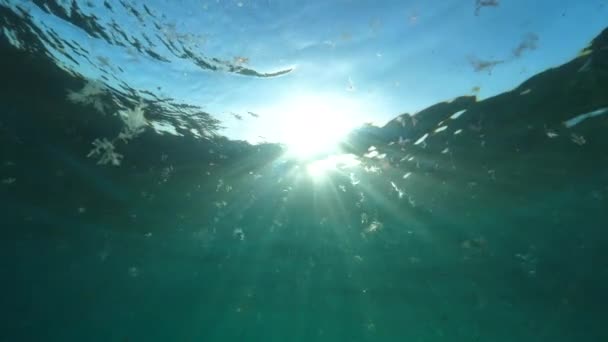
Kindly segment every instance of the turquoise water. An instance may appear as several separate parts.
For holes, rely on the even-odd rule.
[[[88,81],[57,66],[57,60],[49,58],[24,23],[0,1],[2,23],[14,29],[28,48],[19,50],[4,37],[0,41],[2,76],[0,95],[0,211],[3,237],[0,241],[2,324],[1,341],[607,341],[605,325],[608,277],[608,208],[608,138],[608,31],[602,31],[577,57],[532,76],[512,89],[483,100],[469,94],[432,105],[414,115],[402,114],[382,126],[364,125],[347,135],[339,149],[353,163],[329,163],[331,155],[317,155],[314,160],[293,159],[280,144],[253,144],[221,136],[219,126],[227,123],[198,107],[153,95],[137,97],[130,87],[108,88],[86,103],[70,100],[69,90],[82,89]],[[131,125],[114,112],[131,109],[140,100],[144,105],[145,126]],[[161,134],[148,123],[163,118],[174,124],[183,135]],[[105,136],[115,149],[90,153]],[[205,134],[185,134],[194,126]]]

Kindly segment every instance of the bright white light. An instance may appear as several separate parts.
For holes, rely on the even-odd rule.
[[[285,112],[281,116],[277,129],[281,131],[281,143],[285,144],[290,155],[300,159],[308,159],[323,154],[331,153],[336,151],[339,143],[354,127],[360,124],[356,117],[359,111],[350,103],[343,99],[320,96],[307,96],[286,100],[283,106]]]

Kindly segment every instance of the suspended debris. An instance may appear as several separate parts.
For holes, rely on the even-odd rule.
[[[445,125],[443,126],[442,126],[438,128],[433,132],[435,133],[439,133],[446,130],[448,127],[449,126]]]
[[[592,61],[592,56],[591,56],[589,57],[588,57],[584,64],[578,69],[578,72],[585,72],[590,70]]]
[[[525,89],[527,90],[523,90],[522,93],[521,91],[519,95],[526,95],[530,93],[531,93],[531,89]]]
[[[574,134],[574,132],[571,136],[571,140],[576,144],[580,146],[586,144],[586,139],[583,137],[585,136]]]
[[[425,134],[414,143],[414,145],[418,145],[424,143],[424,142],[429,135],[427,132],[426,134]]]
[[[607,112],[608,112],[608,107],[604,107],[590,112],[579,115],[573,118],[568,120],[563,123],[566,128],[570,128],[573,127],[578,124],[584,120],[601,115]]]
[[[450,119],[457,119],[468,110],[465,109],[463,110],[461,110],[455,113],[450,116]]]

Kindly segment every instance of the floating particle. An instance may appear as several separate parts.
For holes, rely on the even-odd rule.
[[[409,195],[408,196],[408,202],[412,207],[416,207],[416,203],[414,199]]]
[[[380,173],[381,170],[380,169],[378,166],[373,165],[371,166],[367,166],[363,169],[367,172],[370,173]]]
[[[547,137],[551,138],[555,138],[559,136],[555,131],[551,130],[546,130],[545,132],[547,136]]]
[[[349,77],[348,80],[348,84],[346,90],[350,92],[354,92],[356,89],[354,85],[353,81],[351,77]]]
[[[450,119],[457,119],[468,110],[465,109],[463,110],[461,110],[455,113],[450,116]]]
[[[354,174],[355,173],[350,173],[350,177],[351,183],[352,185],[356,185],[360,183],[360,179],[359,181]]]
[[[121,163],[123,156],[122,154],[115,152],[115,148],[114,143],[103,137],[103,139],[96,139],[91,143],[94,147],[87,155],[87,157],[100,157],[97,163],[101,165],[110,164],[118,167]]]
[[[359,193],[360,197],[359,195],[359,201],[357,202],[357,206],[360,207],[365,201],[365,195],[361,192]]]
[[[415,25],[418,21],[419,17],[417,13],[415,12],[413,12],[408,15],[408,23],[411,25]]]
[[[241,241],[244,241],[245,237],[245,235],[242,229],[240,228],[235,228],[233,232],[233,237]]]
[[[483,237],[477,237],[479,238],[470,239],[466,240],[461,243],[461,247],[464,249],[471,249],[479,251],[483,251],[487,249],[487,240]]]
[[[425,134],[414,143],[414,145],[418,145],[424,143],[424,142],[429,135],[427,132],[426,134]]]
[[[15,183],[16,182],[16,178],[12,177],[7,177],[9,178],[2,179],[2,184],[7,185],[11,185]]]
[[[589,70],[590,70],[592,61],[592,57],[590,56],[585,62],[578,70],[578,72],[585,72]]]
[[[481,8],[486,7],[498,7],[499,5],[499,1],[497,0],[476,0],[475,13],[476,16],[479,15]]]
[[[398,196],[400,199],[403,198],[404,192],[399,188],[397,186],[394,182],[391,182],[391,185],[394,190],[398,193]]]
[[[413,264],[417,264],[420,263],[421,259],[417,257],[413,257],[413,256],[408,258],[408,261]]]
[[[98,256],[98,257],[101,262],[104,262],[110,254],[110,251],[108,249],[104,249],[96,255]]]
[[[366,233],[373,233],[379,231],[381,228],[382,230],[383,224],[380,222],[375,220],[370,223],[370,224],[365,230]]]
[[[448,127],[449,126],[445,125],[440,127],[436,129],[435,129],[434,133],[439,133],[445,131]]]
[[[528,275],[531,276],[535,276],[537,272],[537,268],[538,260],[532,253],[533,252],[529,252],[525,254],[523,254],[519,253],[514,255],[516,258],[520,260],[522,270]]]
[[[531,89],[525,89],[527,90],[523,90],[522,93],[521,91],[519,95],[526,95],[530,93],[531,93]]]
[[[478,58],[474,57],[469,57],[469,62],[473,68],[475,72],[479,72],[486,71],[490,74],[491,74],[494,67],[500,64],[504,63],[504,61],[502,60],[482,60]]]
[[[134,266],[133,266],[129,268],[128,271],[129,276],[134,278],[139,276],[140,274],[140,272],[138,268]]]
[[[376,331],[376,327],[375,323],[370,320],[371,321],[368,321],[365,325],[366,329],[371,332],[372,332]]]
[[[608,113],[608,107],[604,107],[593,111],[578,115],[575,117],[566,121],[563,123],[565,127],[570,128],[589,118],[595,117],[603,114]]]
[[[370,159],[375,157],[378,156],[379,153],[375,150],[373,150],[369,152],[365,154],[364,153],[364,157],[369,158],[370,158]]]
[[[495,170],[491,169],[493,170],[488,170],[488,174],[489,174],[491,179],[494,180],[496,180],[496,174]]]
[[[575,133],[571,134],[571,140],[576,144],[580,146],[586,144],[586,139],[583,137],[585,136],[574,134]]]
[[[525,35],[523,39],[517,47],[513,50],[513,54],[515,58],[521,57],[521,56],[525,51],[530,50],[535,50],[538,46],[538,42],[539,38],[537,34],[533,33],[529,33]]]

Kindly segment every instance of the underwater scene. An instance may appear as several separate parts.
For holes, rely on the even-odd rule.
[[[0,0],[0,308],[0,341],[147,341],[410,341],[414,342],[455,341],[608,341],[608,1],[446,0],[322,0]]]

